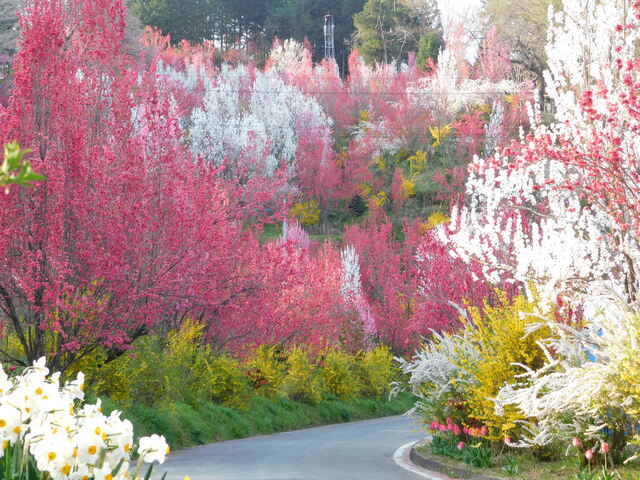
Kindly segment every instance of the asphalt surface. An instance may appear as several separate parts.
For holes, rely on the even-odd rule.
[[[160,478],[163,473],[167,473],[167,480],[183,480],[187,474],[192,480],[413,480],[422,478],[400,467],[393,461],[393,453],[401,446],[424,436],[418,431],[413,419],[399,416],[334,425],[210,444],[186,449],[172,453],[163,465],[154,467],[154,478]]]

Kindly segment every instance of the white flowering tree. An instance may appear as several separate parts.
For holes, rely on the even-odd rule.
[[[566,0],[563,12],[552,13],[548,50],[550,70],[547,74],[550,94],[556,105],[558,122],[548,127],[537,123],[535,111],[531,113],[535,133],[488,159],[476,158],[469,169],[466,204],[454,210],[448,237],[456,244],[455,254],[465,259],[482,263],[487,278],[493,282],[506,281],[533,282],[543,299],[553,301],[560,295],[580,303],[607,288],[630,300],[630,292],[635,289],[635,266],[638,252],[635,232],[621,223],[612,201],[617,179],[613,175],[608,186],[602,178],[593,183],[591,163],[607,164],[591,139],[632,147],[638,141],[634,132],[613,134],[629,117],[628,112],[610,109],[626,87],[616,67],[615,57],[633,58],[633,48],[639,34],[635,28],[616,29],[616,25],[630,25],[634,15],[629,2]],[[607,91],[607,98],[589,100],[594,90]]]
[[[544,444],[575,435],[592,439],[609,432],[619,451],[635,432],[640,394],[632,384],[638,352],[638,282],[640,217],[638,171],[640,118],[636,93],[640,78],[635,52],[639,36],[638,23],[639,6],[624,0],[565,0],[562,12],[550,11],[548,91],[556,106],[556,123],[549,126],[541,125],[532,109],[533,133],[488,159],[476,158],[470,167],[466,203],[454,211],[449,230],[442,235],[455,244],[454,254],[468,261],[479,263],[490,282],[518,282],[527,289],[534,287],[543,306],[557,302],[583,309],[582,323],[572,326],[559,323],[555,318],[547,319],[542,309],[538,326],[548,326],[553,336],[539,345],[547,355],[547,364],[539,370],[524,369],[519,381],[502,389],[495,405],[498,413],[507,405],[516,405],[526,417],[537,419],[520,445]]]
[[[341,291],[346,304],[356,309],[364,336],[365,346],[369,348],[373,348],[373,340],[377,334],[377,327],[371,309],[362,293],[362,289],[360,272],[359,257],[354,247],[350,245],[341,251],[342,276],[342,282]]]
[[[207,84],[202,108],[196,108],[192,114],[189,135],[193,153],[218,165],[226,160],[228,169],[235,171],[250,165],[255,174],[271,176],[282,161],[286,164],[289,176],[293,177],[297,172],[301,141],[310,138],[319,141],[316,153],[326,160],[330,158],[332,150],[331,121],[316,101],[293,86],[285,84],[276,71],[262,72],[250,72],[247,67],[241,66],[234,69],[225,66],[217,77]],[[253,162],[253,157],[261,160]]]

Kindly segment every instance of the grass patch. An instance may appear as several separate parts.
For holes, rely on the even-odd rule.
[[[363,399],[323,401],[314,405],[297,402],[284,398],[272,400],[259,396],[252,398],[246,410],[238,410],[212,403],[203,403],[196,408],[182,403],[171,404],[161,408],[155,408],[136,404],[123,409],[110,399],[103,399],[103,411],[108,414],[113,410],[123,410],[123,417],[128,419],[133,423],[136,435],[143,436],[155,433],[164,435],[173,450],[201,444],[267,434],[331,424],[362,420],[404,413],[412,407],[414,400],[412,396],[406,393],[389,400],[385,397],[378,399]]]
[[[546,462],[538,460],[528,452],[515,455],[510,453],[491,456],[492,467],[483,469],[471,467],[463,462],[442,455],[434,455],[431,450],[431,445],[428,443],[417,447],[417,452],[426,457],[433,458],[450,469],[457,468],[462,468],[470,472],[469,476],[460,478],[470,478],[477,474],[504,479],[533,480],[575,480],[582,477],[577,476],[581,469],[576,457],[565,457],[559,460]],[[640,480],[640,466],[637,462],[633,462],[628,465],[617,466],[613,477],[617,480]],[[594,465],[591,470],[594,474],[594,480],[599,479],[602,472],[602,466]],[[514,465],[517,465],[517,474],[510,474],[508,469]],[[445,468],[445,473],[449,469]]]

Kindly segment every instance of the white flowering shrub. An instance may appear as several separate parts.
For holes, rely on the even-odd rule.
[[[95,404],[82,404],[84,375],[80,373],[75,380],[60,386],[60,373],[50,375],[43,358],[17,376],[10,378],[0,366],[0,463],[0,478],[16,480],[116,480],[128,478],[134,441],[133,427],[130,421],[120,418],[120,412],[114,411],[108,416],[101,413],[100,400]],[[155,462],[163,463],[169,448],[163,436],[154,435],[140,439],[137,451],[139,455],[133,477],[137,477],[143,465]]]
[[[640,420],[640,390],[637,383],[637,376],[639,372],[638,345],[640,338],[640,319],[622,303],[618,301],[619,311],[602,312],[591,317],[581,329],[550,320],[540,322],[551,330],[553,336],[540,344],[548,361],[538,371],[525,368],[517,383],[505,386],[498,395],[496,401],[496,412],[500,413],[506,405],[515,405],[525,416],[536,419],[529,425],[528,432],[517,444],[521,446],[543,446],[558,441],[566,443],[576,435],[583,440],[595,442],[605,437],[613,438],[613,448],[621,451],[628,439],[639,442],[636,426]]]
[[[412,359],[408,360],[397,358],[403,373],[409,376],[408,382],[412,392],[418,399],[410,413],[418,413],[425,422],[452,417],[458,417],[459,413],[455,406],[455,400],[463,398],[465,391],[473,382],[472,376],[461,367],[465,358],[478,359],[478,355],[470,341],[467,331],[463,331],[459,334],[441,334],[434,332],[432,337],[422,348],[417,351]],[[398,392],[403,388],[401,384],[395,384],[394,393]]]

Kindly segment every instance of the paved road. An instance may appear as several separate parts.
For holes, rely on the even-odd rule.
[[[394,464],[393,455],[397,448],[422,436],[416,430],[413,419],[399,416],[371,420],[327,426],[205,445],[174,452],[168,458],[165,464],[154,469],[158,479],[166,470],[168,480],[182,480],[186,474],[193,480],[414,480],[422,478]]]

